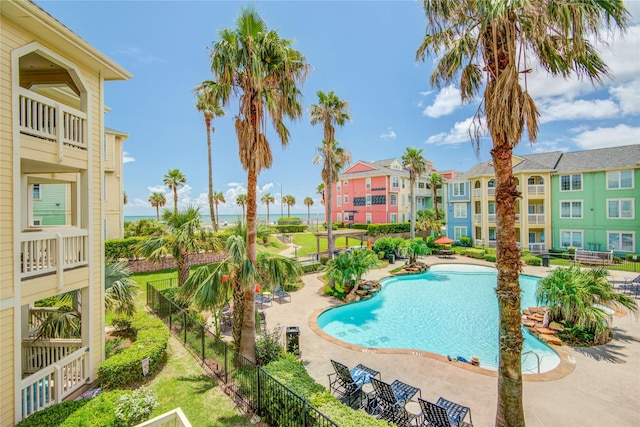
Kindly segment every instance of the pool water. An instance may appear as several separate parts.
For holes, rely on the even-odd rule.
[[[369,348],[415,349],[470,360],[472,355],[479,356],[481,367],[488,369],[498,369],[498,304],[494,289],[496,285],[497,270],[489,267],[456,264],[432,266],[427,272],[419,275],[391,277],[382,280],[382,290],[375,296],[367,300],[330,309],[321,314],[318,319],[318,325],[326,333],[345,342]],[[523,363],[523,373],[537,373],[540,359],[540,372],[550,371],[559,364],[560,358],[550,347],[524,330]],[[521,275],[522,307],[536,306],[535,294],[538,278]],[[533,351],[538,356],[525,353]]]

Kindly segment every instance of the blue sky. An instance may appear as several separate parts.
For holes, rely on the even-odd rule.
[[[147,200],[152,191],[169,191],[162,186],[162,178],[169,169],[178,168],[187,176],[187,185],[180,193],[181,204],[198,204],[206,215],[207,171],[206,135],[203,117],[196,109],[192,89],[203,80],[211,78],[208,50],[218,38],[218,29],[235,27],[235,19],[243,6],[253,5],[270,29],[276,29],[281,37],[295,40],[294,46],[304,54],[313,68],[303,87],[305,114],[300,120],[290,123],[291,141],[284,151],[272,130],[268,135],[274,157],[273,168],[262,172],[258,180],[258,194],[271,193],[277,199],[270,212],[279,211],[280,191],[297,199],[291,213],[307,214],[304,197],[315,199],[311,212],[323,212],[314,188],[321,182],[320,167],[312,162],[322,138],[322,127],[309,125],[308,106],[317,103],[317,90],[332,91],[350,103],[352,120],[336,131],[336,137],[352,154],[353,160],[376,160],[401,156],[406,147],[420,147],[436,169],[466,171],[477,162],[489,159],[490,141],[483,142],[478,159],[468,139],[467,128],[479,102],[460,105],[458,87],[451,86],[439,91],[428,85],[434,59],[418,64],[414,55],[424,35],[425,16],[418,1],[257,1],[252,3],[235,1],[156,1],[35,1],[38,5],[134,75],[131,81],[106,83],[107,126],[129,134],[125,147],[125,188],[129,201],[124,215],[155,215]],[[598,87],[587,81],[552,79],[536,71],[529,75],[528,87],[542,113],[538,142],[532,146],[524,139],[515,152],[519,154],[558,150],[572,151],[640,142],[640,2],[627,2],[633,23],[623,38],[609,37],[600,50],[613,75]],[[220,208],[220,214],[240,214],[234,197],[246,191],[246,173],[239,164],[233,119],[238,107],[232,102],[225,117],[215,119],[213,141],[214,190],[224,192],[228,203]],[[266,207],[259,204],[258,213],[266,213]]]

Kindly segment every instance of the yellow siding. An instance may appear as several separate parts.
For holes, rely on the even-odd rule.
[[[14,408],[13,392],[14,388],[14,364],[13,343],[14,337],[13,333],[14,329],[13,320],[13,309],[8,309],[0,311],[0,341],[2,344],[0,347],[0,377],[2,380],[2,387],[0,387],[0,425],[5,426],[14,425],[14,418],[13,420]]]

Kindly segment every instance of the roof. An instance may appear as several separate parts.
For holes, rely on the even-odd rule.
[[[532,154],[526,155],[514,155],[515,158],[521,160],[520,163],[516,164],[513,168],[514,173],[529,171],[534,172],[553,172],[563,154],[561,151],[555,151],[553,152]],[[482,175],[494,175],[493,161],[488,161],[477,164],[468,171],[457,176],[455,180],[459,180],[461,175],[467,178]]]
[[[597,149],[573,152],[564,153],[556,168],[558,172],[570,172],[585,171],[606,170],[624,168],[640,168],[640,144],[630,145]]]
[[[404,169],[401,170],[393,169],[386,167],[395,161],[399,161],[400,159],[392,158],[390,159],[371,161],[367,161],[359,160],[357,163],[363,164],[373,168],[372,170],[348,173],[348,171],[339,175],[339,179],[348,179],[368,177],[379,176],[396,176],[409,177],[409,172]]]
[[[127,133],[110,128],[105,126],[104,129],[105,133],[107,133],[120,136],[126,137],[130,136]]]

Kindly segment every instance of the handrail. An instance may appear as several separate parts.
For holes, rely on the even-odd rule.
[[[526,360],[529,354],[533,354],[536,356],[537,362],[537,372],[539,375],[540,371],[540,357],[536,352],[532,351],[529,351],[522,353],[521,357],[524,357],[524,360]]]

